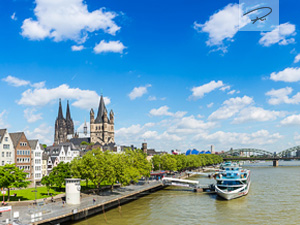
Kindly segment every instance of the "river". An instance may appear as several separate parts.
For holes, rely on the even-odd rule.
[[[300,224],[300,209],[299,205],[300,201],[300,161],[280,161],[277,168],[272,167],[272,162],[251,164],[242,166],[251,170],[251,185],[249,194],[244,197],[230,201],[222,200],[214,194],[197,193],[176,187],[169,187],[165,189],[151,194],[132,202],[122,206],[120,211],[115,209],[106,212],[105,215],[101,214],[89,218],[72,224],[81,225],[96,225],[100,224],[123,225],[163,225],[186,224],[190,225],[195,224],[220,224],[224,225],[231,224]],[[211,183],[215,180],[194,176],[191,180],[200,180],[202,184]]]

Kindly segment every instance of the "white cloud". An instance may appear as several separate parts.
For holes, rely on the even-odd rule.
[[[169,107],[165,105],[166,106],[163,106],[157,109],[154,109],[150,110],[150,115],[153,116],[169,116],[182,117],[188,112],[177,111],[179,112],[173,113],[168,111],[169,109]]]
[[[41,113],[35,114],[34,114],[36,111],[36,109],[32,108],[33,109],[28,108],[24,110],[24,116],[27,121],[27,122],[32,123],[42,119],[42,115]]]
[[[293,115],[289,116],[284,119],[280,122],[282,126],[283,125],[300,125],[300,115]]]
[[[103,40],[98,44],[96,44],[94,48],[94,52],[97,54],[108,52],[119,53],[123,53],[123,51],[126,47],[124,46],[122,42],[118,41],[111,41],[107,42]]]
[[[226,86],[224,86],[219,89],[222,91],[230,90],[231,87],[228,85]]]
[[[278,133],[271,134],[266,130],[259,130],[259,131],[252,133],[247,133],[227,132],[219,131],[212,134],[207,134],[205,135],[201,134],[196,137],[196,139],[209,141],[212,143],[222,143],[222,145],[232,145],[236,146],[237,144],[242,146],[246,146],[249,147],[249,145],[257,146],[259,145],[261,146],[274,143],[281,139],[283,136]]]
[[[24,80],[8,75],[10,76],[6,76],[8,77],[1,79],[11,85],[16,87],[25,86],[29,85],[31,83],[28,81]]]
[[[83,47],[85,46],[81,45],[76,46],[78,45],[75,45],[71,46],[72,51],[81,51],[85,48]]]
[[[156,101],[158,99],[154,96],[149,96],[148,99],[150,101]]]
[[[16,21],[17,19],[15,11],[11,16],[11,19]]]
[[[53,127],[46,125],[48,124],[43,123],[43,124],[36,128],[32,131],[28,130],[28,129],[24,131],[27,138],[28,139],[38,139],[41,144],[45,144],[49,145],[53,144],[54,140],[51,140],[50,137],[52,138],[53,136],[54,130],[53,132]]]
[[[209,116],[209,120],[216,120],[227,119],[233,116],[239,112],[240,110],[254,102],[252,98],[247,96],[245,96],[241,98],[240,97],[232,98],[223,102],[223,106],[218,109]]]
[[[243,109],[242,109],[239,114],[235,119],[234,117],[233,123],[237,124],[252,121],[259,121],[261,122],[266,121],[275,120],[279,117],[282,117],[286,115],[286,112],[278,111],[274,111],[266,110],[262,108],[258,107],[248,107]]]
[[[58,87],[50,89],[45,88],[37,89],[29,89],[22,93],[22,97],[17,103],[21,105],[32,106],[43,106],[56,101],[60,98],[72,100],[72,99],[77,100],[71,105],[82,109],[86,109],[97,108],[99,103],[99,95],[95,91],[87,90],[82,90],[78,88],[70,88],[67,84],[63,84]],[[107,97],[103,97],[106,105],[110,103],[110,99]]]
[[[73,40],[79,43],[85,43],[89,33],[101,30],[109,34],[114,35],[121,28],[113,21],[117,15],[115,12],[107,11],[103,8],[89,12],[87,4],[81,0],[63,0],[65,1],[57,0],[35,0],[36,6],[34,10],[34,13],[37,20],[30,18],[24,19],[22,27],[22,36],[29,38],[31,40],[44,40],[46,37],[51,38],[56,42],[64,40]]]
[[[224,86],[223,82],[221,81],[217,81],[217,82],[213,80],[213,81],[210,82],[206,84],[196,87],[194,87],[191,89],[192,93],[192,97],[196,98],[200,98],[204,97],[204,95],[211,92],[216,89]]]
[[[270,79],[276,81],[293,82],[295,82],[300,81],[300,68],[287,68],[282,71],[278,72],[279,73],[274,72],[271,74]]]
[[[295,60],[294,58],[294,63],[298,63],[300,60],[300,54],[296,55]]]
[[[10,125],[6,123],[5,118],[4,118],[7,113],[6,109],[5,111],[4,109],[0,114],[0,126],[1,128],[0,129],[5,128],[9,128],[10,126]]]
[[[272,45],[277,43],[280,45],[287,45],[295,42],[295,39],[290,37],[291,36],[295,36],[296,34],[295,29],[296,31],[295,25],[289,23],[285,23],[278,26],[273,30],[269,32],[263,33],[261,33],[262,37],[259,41],[260,44],[266,47],[268,47]]]
[[[240,91],[232,90],[227,93],[227,94],[232,95],[236,93],[236,94],[240,93]]]
[[[275,90],[273,89],[265,94],[268,96],[270,96],[270,98],[268,101],[269,104],[273,105],[277,105],[282,103],[289,104],[299,104],[300,102],[300,92],[290,98],[289,96],[292,92],[294,90],[290,87],[288,87],[279,89]]]
[[[147,90],[150,86],[151,88],[151,84],[146,84],[148,85],[137,87],[135,87],[129,94],[129,98],[132,100],[137,99],[135,98],[141,97],[145,94],[146,94],[148,90]]]
[[[209,104],[207,104],[207,108],[211,108],[214,104],[213,102]]]
[[[206,42],[206,46],[217,46],[220,51],[226,52],[228,48],[224,47],[225,41],[232,42],[234,37],[240,28],[244,26],[251,21],[248,17],[242,16],[243,14],[238,4],[228,4],[224,9],[220,10],[211,16],[208,21],[203,24],[199,24],[196,22],[194,22],[194,29],[199,32],[209,33],[209,38]]]
[[[23,80],[16,77],[14,77],[10,75],[6,77],[1,80],[4,81],[8,83],[10,85],[16,87],[31,85],[29,86],[36,88],[41,88],[45,86],[45,82],[43,81],[44,82],[33,83],[33,84],[29,81]]]

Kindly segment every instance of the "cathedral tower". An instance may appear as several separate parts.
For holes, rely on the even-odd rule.
[[[67,135],[70,134],[74,135],[74,126],[73,121],[71,117],[69,105],[69,101],[67,104],[67,108],[66,119],[64,118],[62,109],[61,100],[60,98],[59,100],[59,106],[58,115],[55,122],[55,127],[54,144],[58,145],[56,144],[62,143],[67,141]]]
[[[90,114],[90,133],[91,143],[98,143],[102,145],[111,144],[109,143],[114,143],[114,116],[112,110],[110,113],[110,120],[108,117],[107,109],[106,109],[104,101],[102,94],[101,96],[96,119],[94,119],[94,113],[93,109],[91,109]]]

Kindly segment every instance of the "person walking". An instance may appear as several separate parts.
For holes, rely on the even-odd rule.
[[[64,207],[65,202],[66,201],[62,200],[62,207]]]
[[[96,200],[97,199],[93,198],[93,206],[95,204]]]

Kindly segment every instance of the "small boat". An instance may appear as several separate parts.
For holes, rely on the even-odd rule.
[[[220,173],[216,176],[216,182],[217,182],[215,186],[216,193],[221,197],[227,200],[229,200],[244,196],[248,194],[250,187],[251,182],[250,177],[250,170],[244,169],[240,167],[226,167],[224,172]]]

